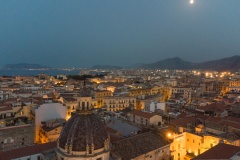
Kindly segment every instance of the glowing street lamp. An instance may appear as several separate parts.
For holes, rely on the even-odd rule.
[[[169,133],[167,134],[168,138],[171,138],[172,134],[171,136],[171,133]]]

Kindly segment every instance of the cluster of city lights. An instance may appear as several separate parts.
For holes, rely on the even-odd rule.
[[[226,76],[233,76],[235,75],[230,73],[232,72],[219,72],[221,73],[215,72],[205,72],[205,76],[209,78],[218,77],[222,78]]]
[[[225,70],[225,72],[209,71],[200,71],[194,70],[192,71],[193,75],[198,76],[202,75],[203,74],[204,74],[206,78],[228,78],[230,79],[235,76],[235,74],[230,72],[226,72]]]

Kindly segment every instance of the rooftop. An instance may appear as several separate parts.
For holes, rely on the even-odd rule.
[[[154,116],[155,116],[155,114],[147,112],[143,112],[138,110],[133,110],[129,113],[132,114],[142,117],[146,118],[150,118]]]
[[[155,132],[151,131],[149,132],[148,132],[136,135],[119,141],[113,143],[111,153],[116,156],[119,157],[121,157],[122,160],[129,160],[138,157],[143,154],[145,154],[151,151],[161,148],[170,144],[169,142],[160,135]]]
[[[0,154],[0,160],[10,160],[18,158],[32,155],[41,153],[48,150],[53,149],[57,147],[57,142],[50,142],[52,143],[38,144],[34,145],[21,148],[11,150],[7,151],[1,151]]]
[[[141,129],[137,127],[129,124],[127,123],[125,123],[121,121],[116,121],[116,122],[109,124],[108,123],[108,127],[112,129],[120,132],[121,134],[122,135],[126,137],[131,135],[140,130]]]
[[[194,158],[192,159],[195,160],[200,160],[221,159],[229,159],[239,152],[240,152],[240,147],[235,146],[222,143],[219,143],[219,144],[210,149],[205,152]]]

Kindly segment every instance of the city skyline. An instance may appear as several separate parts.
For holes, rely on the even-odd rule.
[[[33,63],[55,67],[90,67],[96,64],[100,64],[124,66],[132,65],[138,63],[151,63],[168,58],[179,57],[187,61],[196,62],[200,62],[228,57],[235,55],[239,55],[240,49],[239,43],[240,23],[238,19],[240,12],[238,8],[240,2],[236,0],[229,1],[221,0],[196,0],[191,5],[188,0],[171,0],[166,2],[157,0],[151,1],[119,1],[114,2],[105,0],[107,1],[60,1],[56,2],[42,1],[31,1],[23,3],[18,1],[0,2],[0,18],[2,22],[2,26],[0,29],[0,50],[1,54],[0,67],[6,64],[19,63]]]

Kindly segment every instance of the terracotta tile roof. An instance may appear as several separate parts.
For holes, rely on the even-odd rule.
[[[112,146],[111,153],[119,157],[121,157],[122,160],[129,160],[138,157],[142,155],[150,152],[159,148],[165,147],[171,143],[167,141],[167,140],[160,135],[155,132],[147,132],[145,133],[139,134],[113,143]]]
[[[206,122],[210,122],[223,125],[238,129],[240,129],[240,119],[236,117],[231,117],[223,119],[216,117],[208,117],[210,118],[206,119]]]
[[[240,140],[240,136],[235,133],[227,132],[229,133],[224,133],[220,135],[219,136],[224,139],[230,140],[231,141]]]
[[[194,117],[198,118],[200,120],[205,120],[209,118],[210,117],[205,115],[199,114]]]
[[[231,107],[229,106],[228,106],[218,103],[212,103],[212,104],[200,107],[201,110],[205,110],[217,112],[221,112]]]
[[[12,110],[12,107],[8,106],[2,106],[4,107],[0,106],[0,112],[7,111],[8,111]]]
[[[231,122],[229,121],[224,120],[220,122],[220,124],[233,127],[233,128],[240,129],[240,122],[238,123]]]
[[[238,117],[229,117],[227,120],[229,121],[236,122],[240,123],[240,118]]]
[[[137,110],[134,110],[130,111],[130,114],[136,115],[144,118],[148,118],[148,119],[154,116],[156,114],[145,112],[144,112]]]
[[[188,114],[184,113],[182,113],[176,117],[180,118],[184,118],[188,116]]]
[[[106,127],[107,132],[109,133],[116,134],[118,131],[112,128],[108,127]]]
[[[110,138],[110,142],[113,143],[124,139],[124,137],[115,135],[113,134],[109,134]]]
[[[0,103],[0,107],[5,106],[10,106],[10,103]]]
[[[196,117],[185,117],[187,118],[177,119],[170,121],[170,124],[172,124],[176,126],[187,126],[185,125],[195,123],[199,121]]]
[[[203,153],[196,157],[192,159],[195,160],[200,160],[221,159],[229,159],[239,152],[240,152],[240,147],[235,146],[222,143],[219,143],[219,144]]]
[[[57,142],[51,142],[49,143],[42,144],[38,144],[31,146],[29,146],[21,148],[11,150],[7,151],[1,151],[0,154],[0,160],[9,160],[18,158],[32,155],[44,152],[45,151],[56,148],[57,146]]]
[[[222,119],[217,117],[208,117],[210,118],[206,119],[206,121],[211,122],[218,123],[222,121]]]

